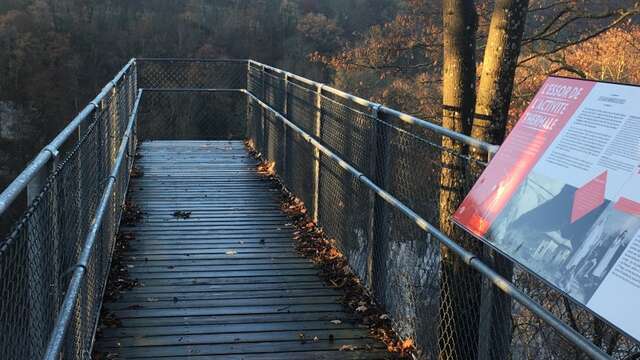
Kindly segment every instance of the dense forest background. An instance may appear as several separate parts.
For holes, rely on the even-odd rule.
[[[56,134],[131,57],[251,58],[313,78],[437,122],[441,116],[442,50],[442,3],[423,0],[239,0],[216,1],[194,0],[175,1],[59,0],[1,0],[0,5],[0,169],[0,187],[4,187],[44,144]],[[640,29],[634,23],[634,1],[561,1],[534,0],[529,2],[526,33],[517,74],[511,113],[514,118],[546,75],[553,73],[581,77],[640,83]],[[478,52],[482,52],[494,1],[476,1],[478,13]]]
[[[340,48],[343,40],[352,39],[373,25],[393,18],[397,4],[391,0],[331,0],[327,1],[293,0],[168,1],[68,0],[1,0],[0,6],[0,187],[4,187],[20,170],[116,73],[132,57],[151,57],[250,58],[289,69],[321,81],[330,81],[328,66],[312,62],[307,55],[314,51],[330,52]]]

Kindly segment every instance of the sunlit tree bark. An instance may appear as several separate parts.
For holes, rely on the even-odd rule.
[[[507,122],[509,106],[513,87],[513,82],[518,61],[526,19],[528,0],[498,0],[493,11],[482,66],[482,70],[477,95],[473,125],[471,133],[473,137],[495,144],[501,143],[505,135],[505,126]],[[472,150],[473,154],[481,159],[485,157],[477,150]]]
[[[471,135],[476,138],[494,144],[501,143],[505,135],[514,80],[526,19],[528,0],[497,0],[492,15],[484,55],[480,80],[477,92],[475,111]],[[510,297],[492,285],[483,290],[481,313],[481,337],[479,343],[481,359],[506,359],[510,351],[512,326]],[[496,252],[488,249],[485,252],[485,260],[504,277],[511,280],[513,269],[509,260]],[[482,161],[487,159],[487,153],[478,149],[471,149],[471,155],[473,160]],[[479,177],[480,169],[472,160],[471,170],[473,178]]]
[[[475,36],[477,24],[477,17],[473,0],[444,0],[443,5],[444,29],[443,107],[443,126],[461,133],[469,133],[475,99]],[[441,250],[442,261],[439,336],[439,353],[441,359],[477,359],[478,324],[480,299],[480,277],[447,248],[443,246]],[[441,156],[442,166],[440,177],[439,223],[442,232],[464,245],[471,245],[472,242],[465,233],[453,225],[450,218],[459,205],[465,193],[467,182],[465,176],[465,162],[459,155],[465,152],[465,146],[445,136],[442,141],[443,151]]]

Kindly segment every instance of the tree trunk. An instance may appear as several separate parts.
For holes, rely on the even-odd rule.
[[[469,133],[475,100],[475,36],[477,24],[477,16],[473,0],[444,0],[443,5],[444,27],[443,119],[443,126],[461,133]],[[447,248],[441,246],[441,277],[440,288],[441,294],[439,336],[439,358],[444,359],[477,359],[478,324],[481,287],[481,277]],[[467,188],[467,179],[465,175],[465,161],[459,155],[464,155],[467,147],[444,136],[442,140],[443,151],[441,157],[442,167],[440,177],[439,224],[442,231],[465,247],[472,245],[473,241],[461,230],[453,225],[450,219],[462,200]]]
[[[500,144],[504,139],[515,73],[527,14],[528,0],[497,0],[493,12],[484,57],[471,135],[480,140],[494,144]],[[481,333],[479,359],[500,359],[507,358],[510,350],[512,331],[511,298],[490,284],[483,289],[481,312]],[[511,280],[513,273],[513,268],[510,261],[497,252],[487,249],[483,253],[486,262],[505,278]],[[472,159],[482,161],[487,160],[487,154],[478,149],[472,149],[471,154]],[[477,179],[482,169],[472,160],[472,175]]]
[[[504,138],[512,92],[514,78],[521,46],[528,5],[528,0],[498,0],[493,11],[483,62],[481,76],[477,94],[477,99],[471,135],[478,139],[495,144],[501,143]],[[486,155],[478,153],[482,150],[473,149],[472,154],[486,160]]]

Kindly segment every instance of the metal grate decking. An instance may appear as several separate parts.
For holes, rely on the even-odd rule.
[[[358,326],[340,303],[341,293],[324,285],[312,263],[297,253],[293,247],[292,229],[279,207],[278,192],[269,181],[262,178],[256,172],[256,161],[247,154],[241,141],[154,141],[141,143],[139,150],[142,157],[136,161],[144,176],[130,180],[129,196],[144,212],[144,219],[137,226],[120,229],[136,234],[122,260],[122,265],[127,266],[130,277],[138,280],[138,286],[123,293],[117,301],[103,304],[104,310],[117,319],[118,327],[103,327],[95,345],[96,350],[107,358],[152,358],[217,357],[245,359],[385,358],[384,346],[368,337],[368,329]],[[357,351],[339,351],[345,345],[356,346]],[[189,216],[175,216],[176,211],[190,212]]]

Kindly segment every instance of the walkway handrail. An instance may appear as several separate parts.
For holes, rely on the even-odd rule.
[[[450,249],[456,254],[461,257],[466,264],[472,267],[483,275],[502,291],[511,296],[528,309],[541,318],[560,333],[575,344],[580,349],[594,359],[605,360],[611,359],[608,355],[576,331],[561,321],[518,288],[511,282],[497,273],[490,267],[479,259],[477,255],[467,250],[441,232],[438,228],[431,224],[391,194],[383,189],[350,164],[313,137],[294,124],[282,115],[248,91],[244,91],[249,98],[256,102],[263,108],[273,114],[291,129],[300,135],[309,143],[333,160],[342,168],[350,173],[388,203],[411,219],[418,227],[434,236],[440,243]]]
[[[368,108],[377,108],[379,112],[393,116],[408,124],[418,126],[458,141],[461,143],[480,149],[486,152],[491,156],[495,154],[500,146],[485,142],[464,134],[459,133],[436,124],[373,102],[337,89],[323,83],[317,82],[281,69],[276,68],[253,60],[249,60],[249,65],[254,65],[274,72],[316,88],[321,88],[322,90]]]
[[[0,195],[0,216],[2,216],[18,196],[27,186],[32,179],[44,168],[50,159],[57,156],[58,150],[80,126],[88,119],[90,114],[99,106],[99,104],[111,90],[115,87],[117,83],[123,76],[135,63],[135,59],[133,57],[118,73],[112,80],[107,83],[96,97],[76,115],[64,129],[46,146],[40,151],[32,161],[6,188]]]
[[[131,114],[117,154],[116,160],[112,168],[105,188],[100,199],[99,205],[95,214],[88,233],[85,239],[82,251],[72,273],[72,277],[50,338],[44,359],[49,360],[57,360],[74,311],[75,305],[79,296],[82,282],[85,276],[86,270],[89,264],[97,237],[112,197],[114,188],[126,156],[131,156],[135,146],[134,138],[135,126],[142,90],[139,90],[137,94],[133,109]],[[128,173],[129,169],[126,169],[127,173],[126,179],[128,179]]]
[[[3,220],[9,220],[9,214],[21,209],[23,205],[16,202],[26,192],[26,208],[12,224],[2,223],[12,227],[0,238],[0,281],[5,298],[0,302],[3,318],[0,327],[4,339],[0,340],[0,350],[6,358],[42,358],[52,330],[61,328],[56,319],[71,315],[79,319],[72,325],[87,336],[79,336],[74,345],[64,347],[67,356],[85,348],[93,335],[93,322],[97,317],[96,300],[100,300],[102,292],[95,291],[105,283],[112,252],[104,250],[112,245],[121,209],[125,189],[121,185],[130,170],[121,168],[116,190],[111,193],[106,222],[97,233],[92,233],[103,219],[93,214],[102,214],[104,204],[99,202],[105,191],[110,192],[116,179],[110,177],[112,165],[121,166],[122,161],[117,159],[118,152],[136,101],[137,92],[135,59],[131,59],[99,93],[35,158],[0,195],[0,213]],[[75,298],[79,293],[84,294],[79,306]],[[123,140],[132,147],[135,142]],[[85,312],[91,316],[80,317]],[[20,313],[21,318],[12,318]]]

